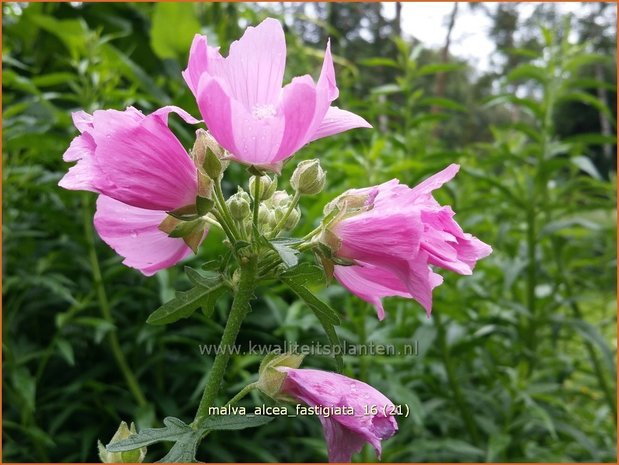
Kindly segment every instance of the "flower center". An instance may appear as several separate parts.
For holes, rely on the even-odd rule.
[[[260,120],[273,117],[276,114],[276,110],[274,106],[270,104],[255,104],[252,109],[252,114],[255,118]]]

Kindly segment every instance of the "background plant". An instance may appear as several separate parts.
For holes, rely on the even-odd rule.
[[[395,401],[410,405],[411,417],[400,420],[400,432],[384,446],[383,461],[615,461],[616,249],[615,106],[615,25],[601,28],[599,18],[615,14],[611,6],[595,5],[570,22],[547,4],[538,7],[544,25],[520,22],[518,6],[501,5],[492,11],[498,63],[490,73],[479,73],[454,56],[430,49],[401,34],[397,21],[384,19],[380,4],[317,4],[310,18],[302,5],[286,6],[290,76],[319,65],[326,36],[332,36],[342,106],[364,116],[377,128],[315,142],[298,153],[298,159],[319,157],[329,173],[329,189],[318,198],[302,199],[305,234],[315,226],[325,202],[351,186],[375,184],[397,176],[409,185],[457,160],[464,170],[438,197],[454,206],[462,226],[493,246],[494,254],[479,264],[474,277],[445,276],[447,282],[435,292],[435,312],[429,321],[418,304],[394,298],[386,301],[387,320],[377,322],[373,309],[335,285],[321,293],[343,315],[339,336],[350,343],[380,342],[400,345],[418,340],[418,357],[344,357],[344,374],[369,382]],[[247,23],[256,23],[268,13],[244,4],[3,4],[3,449],[5,461],[96,461],[96,438],[108,439],[122,420],[135,420],[139,428],[154,426],[166,414],[190,420],[200,396],[211,358],[201,356],[197,346],[219,340],[231,301],[224,295],[210,317],[199,312],[166,328],[142,324],[150,312],[190,285],[180,266],[148,279],[120,265],[120,259],[92,233],[92,196],[61,191],[56,184],[66,168],[60,157],[73,135],[70,110],[139,105],[145,112],[173,102],[198,116],[194,101],[180,77],[193,32],[204,31],[214,43],[229,44]],[[258,429],[210,434],[198,455],[213,461],[323,461],[327,455],[316,418],[280,419]],[[264,286],[240,336],[241,342],[326,341],[313,314],[293,294]],[[257,371],[259,356],[234,356],[221,401],[234,395]],[[218,258],[225,250],[213,230],[196,263]],[[231,167],[226,192],[246,177],[241,167]],[[194,136],[178,124],[171,126],[188,148]],[[334,369],[331,359],[313,357],[311,365]],[[358,26],[361,15],[370,21],[362,35]],[[442,95],[435,84],[442,74],[446,83]],[[130,370],[123,369],[117,352],[123,353]],[[154,445],[148,455],[163,456]],[[127,371],[137,380],[133,389]]]

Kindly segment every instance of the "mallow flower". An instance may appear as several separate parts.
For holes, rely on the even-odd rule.
[[[333,273],[336,279],[352,293],[375,306],[379,319],[384,319],[383,297],[398,296],[415,299],[423,306],[429,317],[432,307],[432,290],[443,282],[443,278],[432,270],[430,265],[465,275],[471,274],[477,261],[492,253],[492,248],[469,233],[465,233],[454,219],[455,212],[448,206],[442,206],[432,197],[432,192],[453,178],[459,169],[459,165],[453,164],[413,188],[401,184],[395,179],[374,187],[349,190],[326,206],[325,213],[332,218],[327,223],[319,239],[330,248],[335,258],[341,261],[334,266]]]
[[[58,183],[61,187],[72,190],[84,190],[99,193],[94,221],[95,227],[101,238],[120,255],[125,258],[123,264],[137,269],[146,275],[151,275],[159,270],[174,265],[192,251],[183,238],[171,237],[159,227],[168,216],[166,212],[195,204],[198,193],[198,178],[196,166],[180,142],[168,127],[167,120],[170,112],[176,113],[187,122],[194,124],[199,122],[179,107],[167,106],[146,116],[132,106],[123,111],[111,110],[98,110],[91,115],[82,111],[73,113],[74,124],[81,134],[74,138],[63,157],[66,162],[77,162]]]
[[[279,389],[279,395],[304,403],[311,407],[315,407],[324,430],[330,462],[350,462],[353,454],[359,452],[365,443],[369,443],[375,450],[379,458],[381,453],[381,441],[389,438],[394,435],[398,428],[397,422],[393,416],[395,412],[394,404],[384,395],[366,383],[335,373],[312,369],[298,369],[280,366],[275,369],[286,375]]]
[[[329,42],[326,49],[321,72],[317,82],[309,75],[294,78],[291,82],[282,88],[286,57],[286,48],[284,32],[278,20],[268,18],[255,27],[248,27],[241,39],[231,44],[228,56],[224,58],[216,48],[208,45],[206,36],[196,35],[192,44],[187,68],[183,73],[183,77],[194,95],[206,125],[219,144],[229,152],[231,158],[239,162],[271,169],[278,171],[285,160],[310,141],[358,127],[372,127],[360,116],[330,105],[339,96]]]

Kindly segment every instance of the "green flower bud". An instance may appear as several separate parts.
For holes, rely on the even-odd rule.
[[[226,154],[224,150],[209,133],[209,132],[203,129],[196,130],[196,139],[191,154],[195,164],[201,173],[205,174],[212,179],[217,179],[221,174],[229,166],[229,161],[224,158]]]
[[[257,388],[270,397],[277,400],[282,400],[285,398],[280,393],[281,386],[287,375],[275,369],[279,367],[299,368],[305,356],[297,354],[285,353],[287,354],[270,354],[265,357],[262,362],[259,369],[259,378],[257,384]]]
[[[146,447],[124,452],[109,452],[102,443],[98,440],[98,449],[101,462],[106,463],[142,463],[146,455],[147,449]],[[112,444],[128,438],[136,434],[135,424],[131,423],[130,429],[124,421],[123,421],[109,443]]]
[[[291,212],[285,223],[284,228],[284,229],[289,230],[291,230],[295,228],[299,222],[301,217],[301,213],[299,208],[294,208]]]
[[[326,179],[326,173],[322,168],[318,159],[313,159],[300,162],[294,172],[290,181],[291,184],[294,190],[300,194],[305,195],[314,195],[320,193],[324,187]]]
[[[275,191],[271,198],[269,200],[270,205],[274,207],[280,206],[285,207],[292,201],[292,196],[285,191],[281,190],[279,191]]]
[[[258,221],[261,225],[265,225],[269,224],[270,220],[270,219],[273,215],[273,214],[272,210],[263,204],[262,203],[259,207],[258,217]]]
[[[258,179],[260,184],[259,191],[259,200],[266,200],[270,198],[274,193],[277,187],[277,179],[272,179],[267,175],[263,175],[261,176],[251,176],[249,180],[249,192],[253,195],[255,191],[255,184]]]
[[[251,212],[250,203],[250,198],[248,194],[239,187],[239,191],[235,194],[229,197],[226,203],[228,207],[233,218],[239,220],[243,220],[249,216]]]

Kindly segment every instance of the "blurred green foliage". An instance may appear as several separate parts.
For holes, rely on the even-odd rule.
[[[245,27],[270,14],[286,19],[289,55],[286,77],[318,71],[327,36],[332,37],[340,91],[338,105],[365,116],[375,127],[317,141],[300,151],[295,160],[319,156],[328,171],[328,189],[316,198],[303,198],[302,234],[316,227],[324,204],[345,189],[378,183],[396,177],[411,185],[454,161],[463,165],[459,176],[436,195],[453,206],[462,227],[493,246],[494,251],[468,278],[445,273],[445,284],[435,290],[434,314],[430,320],[416,303],[396,298],[386,300],[387,319],[379,323],[372,308],[335,285],[317,291],[343,314],[339,335],[350,344],[377,343],[401,345],[418,341],[418,356],[344,357],[344,373],[372,384],[398,404],[408,404],[411,416],[399,419],[400,433],[384,443],[383,461],[512,461],[517,462],[616,461],[616,186],[615,157],[616,109],[606,105],[615,101],[615,38],[604,43],[583,18],[572,31],[595,41],[570,41],[570,22],[560,14],[545,11],[545,28],[537,24],[515,44],[517,8],[501,5],[495,14],[495,39],[504,59],[501,72],[479,73],[454,56],[446,63],[437,52],[399,34],[399,25],[383,17],[380,4],[317,4],[312,17],[297,3],[269,13],[252,4],[203,3],[199,4],[34,4],[3,3],[3,461],[96,461],[96,440],[108,441],[122,420],[135,421],[140,428],[158,425],[167,414],[191,420],[212,358],[200,355],[198,345],[218,342],[231,299],[222,297],[212,318],[199,313],[165,328],[145,325],[146,316],[188,284],[180,266],[148,279],[131,269],[92,233],[93,195],[60,190],[56,184],[67,168],[60,157],[75,134],[69,112],[134,105],[146,113],[171,102],[198,116],[197,106],[181,78],[193,33],[202,32],[224,52]],[[197,457],[207,461],[325,461],[326,449],[317,418],[279,418],[264,427],[238,432],[212,433],[201,446]],[[316,319],[294,296],[278,288],[260,288],[255,306],[242,331],[240,343],[326,340]],[[229,368],[222,401],[256,376],[260,358],[235,356]],[[215,259],[223,252],[222,237],[212,232],[193,264]],[[112,349],[118,343],[140,386],[129,389]],[[174,120],[172,127],[188,148],[193,129]],[[228,191],[247,178],[243,168],[230,168]],[[310,356],[305,365],[334,370],[333,360]],[[447,83],[444,95],[436,95],[435,80],[443,72]],[[368,21],[371,40],[359,30],[361,17]],[[160,444],[149,449],[149,457],[162,457],[164,450]],[[356,459],[373,460],[375,455],[366,449]],[[246,404],[267,402],[256,394]],[[293,161],[285,167],[285,180],[295,166]]]

